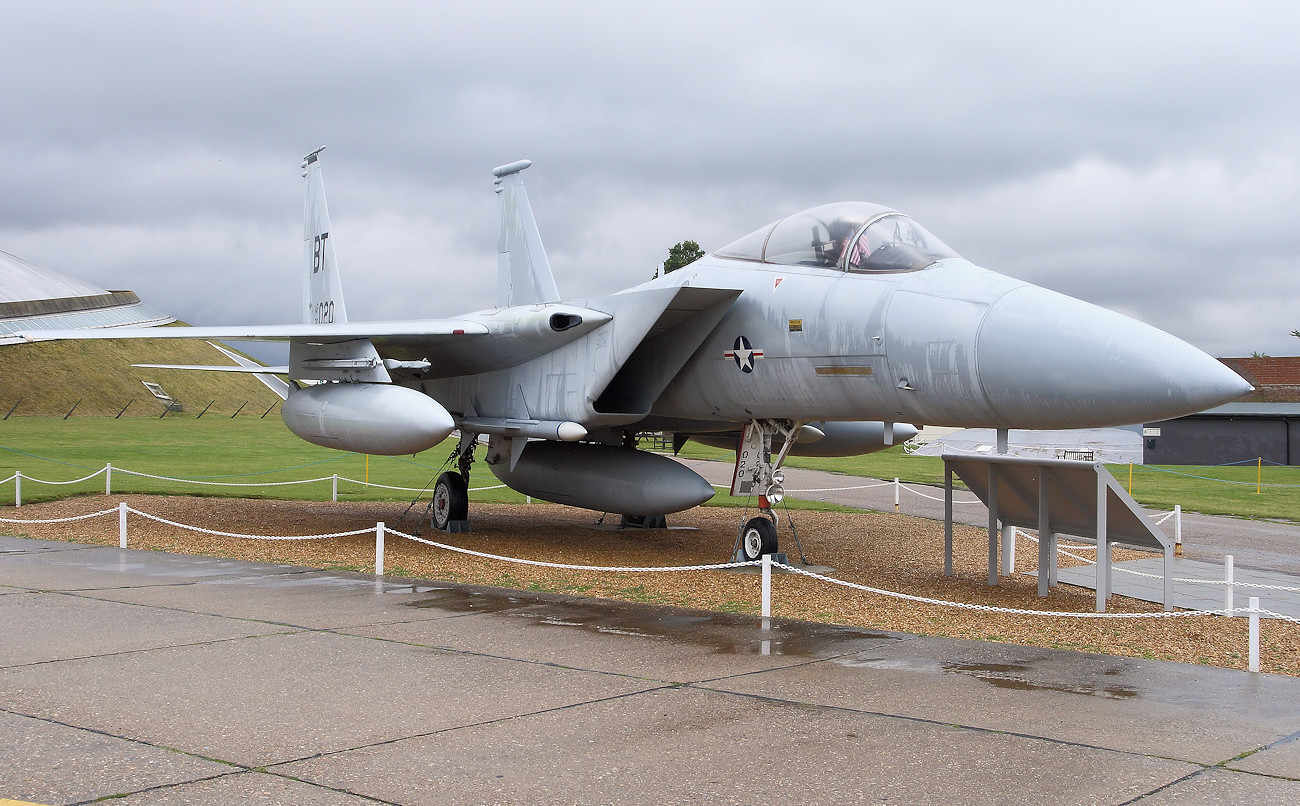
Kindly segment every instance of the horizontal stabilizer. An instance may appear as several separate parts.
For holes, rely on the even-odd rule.
[[[138,368],[149,368],[227,372],[263,375],[289,374],[289,366],[261,366],[251,367],[224,365],[181,365],[159,364],[133,364],[132,366]]]

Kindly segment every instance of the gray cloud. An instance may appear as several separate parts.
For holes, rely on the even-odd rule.
[[[230,3],[208,8],[125,2],[108,5],[48,3],[8,9],[0,69],[10,76],[0,98],[0,247],[105,286],[133,288],[154,304],[198,323],[292,321],[298,307],[299,155],[326,142],[326,180],[352,316],[371,318],[448,314],[491,305],[495,297],[492,167],[524,156],[536,161],[527,183],[563,292],[611,292],[647,278],[670,244],[689,236],[713,248],[788,212],[832,200],[860,197],[905,209],[976,262],[1141,317],[1218,354],[1294,353],[1296,235],[1299,54],[1291,42],[1300,11],[1287,4],[1091,3],[1064,9],[1037,3],[845,3],[470,4]]]

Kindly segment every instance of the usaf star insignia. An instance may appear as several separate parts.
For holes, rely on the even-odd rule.
[[[764,356],[763,350],[754,348],[748,339],[742,335],[737,337],[731,350],[726,351],[723,355],[727,358],[733,359],[740,370],[745,373],[753,373],[756,360]]]

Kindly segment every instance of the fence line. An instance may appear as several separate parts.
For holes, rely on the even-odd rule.
[[[1244,587],[1265,590],[1300,593],[1300,587],[1236,581],[1231,575],[1233,555],[1225,555],[1225,566],[1227,570],[1225,579],[1215,579],[1172,577],[1170,581],[1188,584],[1221,585],[1231,587]],[[1097,546],[1062,546],[1058,545],[1057,552],[1090,565],[1096,565],[1096,560],[1071,553],[1066,549],[1096,551]],[[1164,579],[1163,575],[1153,574],[1126,568],[1113,564],[1112,570],[1131,575],[1152,579]],[[1036,543],[1040,541],[1034,533],[1017,528],[1016,532]]]
[[[375,574],[383,576],[385,536],[389,534],[440,549],[491,560],[540,567],[594,572],[649,573],[703,571],[757,566],[761,568],[761,610],[765,619],[770,616],[771,574],[773,568],[838,586],[882,596],[936,606],[1021,616],[1060,618],[1128,619],[1186,618],[1219,615],[1230,617],[1237,612],[1247,613],[1250,619],[1249,638],[1249,669],[1259,671],[1258,618],[1262,615],[1300,625],[1300,619],[1260,608],[1258,597],[1252,597],[1247,608],[1233,608],[1230,602],[1221,610],[1198,610],[1134,613],[1109,613],[1031,610],[944,600],[903,593],[850,582],[775,561],[770,554],[754,561],[684,566],[597,566],[559,563],[511,557],[472,550],[422,538],[386,528],[381,521],[371,528],[324,534],[291,536],[257,535],[214,530],[174,521],[139,510],[121,502],[117,507],[83,515],[54,519],[22,519],[0,518],[3,523],[50,524],[90,519],[116,513],[119,517],[119,547],[127,548],[127,514],[134,514],[164,525],[211,535],[252,540],[319,540],[362,535],[373,532],[376,537]]]
[[[22,507],[22,481],[59,486],[86,482],[101,475],[105,476],[105,495],[112,495],[112,474],[127,475],[161,481],[206,486],[244,488],[288,486],[328,482],[332,484],[332,501],[338,501],[337,485],[340,480],[367,487],[397,491],[423,493],[429,491],[428,487],[418,488],[387,485],[355,479],[337,474],[308,479],[281,481],[247,482],[223,481],[156,475],[114,466],[109,463],[104,467],[78,479],[62,481],[47,480],[24,474],[20,471],[6,479],[0,480],[0,484],[15,482],[15,507]],[[470,492],[487,491],[506,488],[505,483],[491,486],[469,488]]]

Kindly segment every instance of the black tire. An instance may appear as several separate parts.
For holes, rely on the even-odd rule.
[[[770,519],[761,516],[753,518],[746,523],[742,531],[741,545],[744,556],[747,561],[760,559],[763,554],[776,554],[778,547],[778,538],[776,528]]]
[[[468,494],[466,478],[457,472],[445,472],[438,478],[434,490],[431,521],[434,528],[440,531],[447,531],[452,521],[464,521],[468,519]]]

